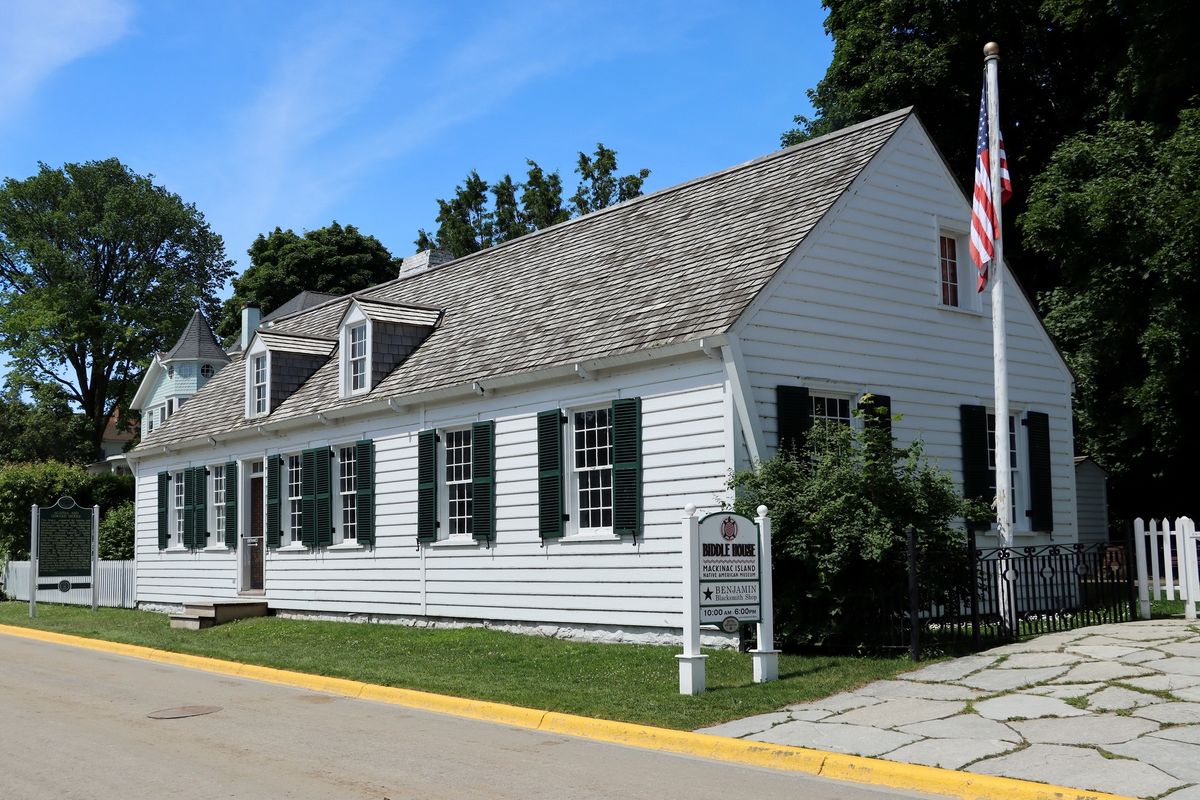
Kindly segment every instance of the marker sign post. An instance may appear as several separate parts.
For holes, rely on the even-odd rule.
[[[770,529],[766,506],[759,506],[756,521],[727,511],[695,519],[695,507],[689,504],[685,509],[684,528],[684,652],[680,657],[680,693],[699,694],[705,690],[705,659],[700,650],[700,625],[716,626],[729,633],[737,632],[741,624],[750,622],[758,624],[758,649],[752,652],[754,682],[764,682],[778,679],[778,650],[774,650]]]
[[[62,497],[54,505],[43,509],[34,504],[31,515],[31,570],[30,617],[36,616],[37,590],[56,589],[65,594],[73,589],[90,588],[92,592],[92,611],[98,609],[98,536],[99,506],[94,506],[90,509],[78,506],[71,497]]]

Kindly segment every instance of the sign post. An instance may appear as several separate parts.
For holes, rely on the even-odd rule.
[[[92,610],[98,610],[98,534],[99,506],[94,506],[90,509],[78,506],[71,497],[62,497],[52,506],[45,508],[33,505],[31,517],[31,554],[30,617],[36,616],[36,597],[39,590],[56,589],[65,594],[73,589],[88,588],[92,590]],[[43,583],[41,578],[56,578],[59,580]]]
[[[756,521],[728,511],[710,514],[696,521],[694,504],[685,507],[683,552],[684,558],[684,653],[680,657],[680,694],[699,694],[705,689],[703,656],[700,652],[700,625],[716,626],[729,633],[736,633],[743,623],[758,623],[758,648],[752,653],[754,682],[764,682],[778,679],[778,650],[774,650],[771,565],[770,524],[766,506],[759,506]]]

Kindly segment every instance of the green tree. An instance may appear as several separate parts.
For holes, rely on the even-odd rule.
[[[438,248],[448,251],[457,258],[491,246],[494,240],[494,213],[488,206],[488,184],[472,169],[463,185],[455,186],[455,196],[449,201],[438,199],[439,212],[436,219],[439,224],[436,236],[431,236],[422,228],[419,232],[416,244],[419,250]]]
[[[582,180],[571,200],[578,214],[583,215],[641,195],[644,182],[651,170],[645,168],[624,176],[616,175],[618,167],[616,151],[598,143],[594,154],[590,157],[583,152],[579,152],[576,170]]]
[[[234,294],[225,302],[217,327],[218,335],[228,340],[237,335],[240,324],[240,309],[248,302],[256,302],[265,315],[304,290],[344,295],[397,277],[399,262],[376,237],[361,233],[354,225],[343,226],[334,220],[330,225],[301,234],[277,228],[266,236],[260,234],[248,250],[251,266],[233,281]]]
[[[89,422],[89,441],[98,446],[108,419],[116,407],[127,407],[150,353],[168,347],[198,306],[211,315],[217,304],[216,293],[232,273],[222,242],[194,206],[113,158],[53,168],[41,163],[37,174],[22,181],[8,177],[0,188],[0,346],[11,358],[11,374],[17,383],[37,390],[55,388],[78,407]]]
[[[558,171],[547,173],[534,160],[527,160],[528,171],[524,183],[516,183],[508,173],[491,187],[473,169],[462,185],[456,186],[452,200],[438,199],[437,231],[433,234],[421,228],[414,243],[418,250],[443,249],[459,257],[571,219],[571,212],[563,204],[561,178]],[[639,195],[650,172],[647,168],[625,176],[617,176],[616,152],[598,143],[594,158],[579,152],[578,171],[582,179],[576,194],[570,200],[580,215]],[[489,205],[489,189],[495,202]]]
[[[1061,286],[1041,296],[1047,326],[1063,349],[1076,377],[1077,441],[1113,475],[1120,515],[1193,513],[1186,508],[1200,471],[1193,463],[1200,441],[1200,425],[1194,412],[1200,405],[1200,320],[1194,311],[1200,306],[1200,149],[1200,108],[1185,109],[1175,130],[1165,137],[1150,123],[1118,121],[1103,124],[1095,134],[1080,134],[1063,143],[1033,190],[1028,210],[1019,223],[1030,249],[1059,266]],[[1134,498],[1142,508],[1120,507]]]
[[[129,560],[134,558],[135,542],[135,507],[131,500],[109,510],[101,519],[98,533],[99,537],[98,547],[100,560]]]
[[[62,392],[41,392],[44,396],[31,403],[24,402],[18,388],[12,388],[0,395],[0,464],[31,461],[57,460],[79,465],[90,463],[98,458],[98,449],[92,440],[90,421],[81,414],[74,413]]]
[[[961,497],[949,475],[926,462],[920,441],[896,449],[889,428],[874,421],[888,410],[868,407],[862,429],[819,420],[809,432],[803,453],[784,452],[732,477],[730,484],[736,491],[735,511],[753,517],[758,506],[767,505],[773,524],[773,560],[777,633],[787,647],[819,646],[843,649],[882,644],[887,637],[889,616],[907,603],[906,529],[915,528],[921,584],[930,599],[956,603],[968,575],[964,531],[956,521],[986,517],[986,509]]]

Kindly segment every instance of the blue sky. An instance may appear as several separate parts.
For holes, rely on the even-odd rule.
[[[618,151],[622,169],[651,168],[647,190],[661,188],[770,152],[794,114],[810,111],[804,92],[821,78],[831,54],[819,2],[580,3],[527,1],[510,3],[278,2],[135,3],[124,0],[57,0],[53,3],[0,0],[0,176],[27,178],[42,160],[51,165],[115,156],[195,204],[224,238],[228,254],[247,267],[246,249],[257,234],[279,227],[307,230],[338,220],[379,237],[397,256],[409,255],[418,226],[433,227],[437,197],[447,197],[472,167],[488,180],[523,171],[525,157],[562,172],[567,196],[575,189],[574,154],[601,141]]]

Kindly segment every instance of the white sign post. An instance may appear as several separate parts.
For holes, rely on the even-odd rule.
[[[752,653],[754,682],[764,682],[778,679],[778,650],[774,650],[771,567],[770,525],[765,506],[759,506],[756,521],[728,511],[710,514],[699,520],[695,518],[695,505],[685,507],[683,552],[684,560],[684,617],[683,636],[684,652],[680,657],[680,694],[698,694],[705,690],[704,656],[700,652],[700,625],[711,625],[734,634],[743,623],[754,622],[758,627],[758,648]]]

